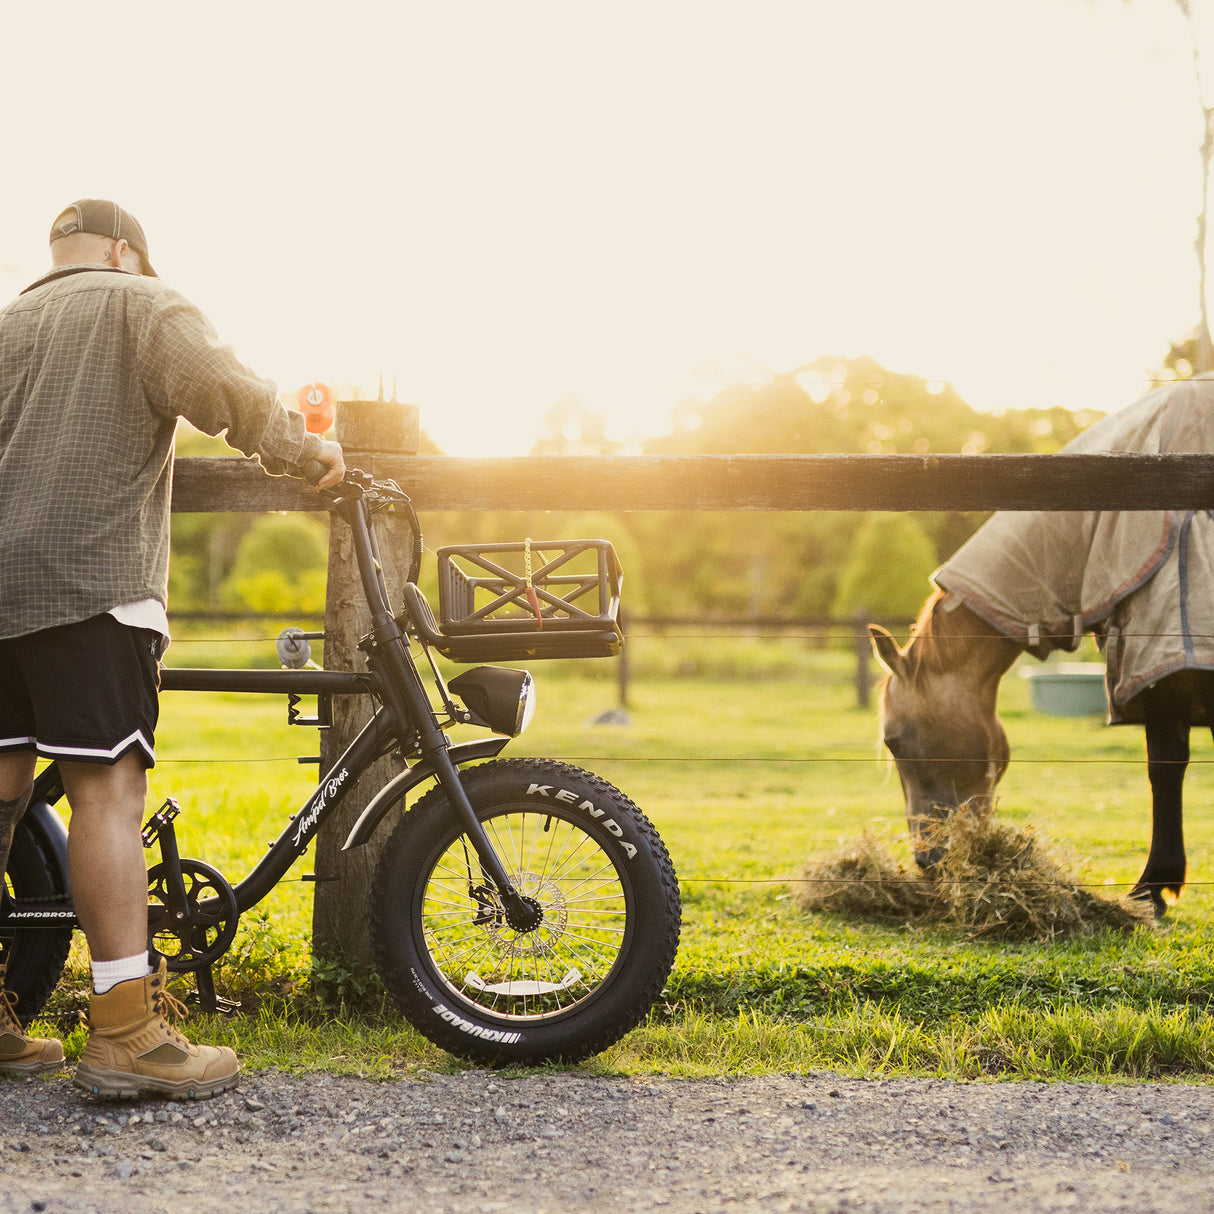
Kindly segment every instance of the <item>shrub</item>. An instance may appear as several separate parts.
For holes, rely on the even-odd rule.
[[[849,617],[862,607],[871,616],[881,618],[914,617],[929,590],[928,581],[937,564],[934,546],[917,520],[908,514],[872,514],[867,517],[856,536],[849,559],[842,572],[832,610],[834,617]]]
[[[323,611],[327,563],[327,539],[324,524],[302,514],[282,514],[263,517],[240,540],[233,569],[221,587],[221,603],[228,610],[279,611]]]

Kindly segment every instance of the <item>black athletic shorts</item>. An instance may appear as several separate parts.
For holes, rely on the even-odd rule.
[[[131,750],[138,752],[146,768],[154,766],[154,732],[158,717],[159,659],[164,639],[154,630],[126,626],[107,613],[86,620],[0,641],[0,751],[33,750],[47,758],[112,765]]]

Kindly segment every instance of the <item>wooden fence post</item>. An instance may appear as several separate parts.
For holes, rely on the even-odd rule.
[[[853,618],[853,642],[856,661],[855,684],[857,707],[861,709],[868,709],[870,702],[870,694],[872,683],[870,667],[871,643],[867,629],[868,611],[862,606],[857,608]]]
[[[317,834],[315,862],[316,883],[313,914],[313,951],[316,956],[339,961],[356,971],[371,964],[368,893],[385,837],[378,835],[367,845],[345,853],[341,849],[350,829],[374,792],[399,769],[390,755],[373,764]],[[326,603],[324,666],[331,670],[366,669],[356,645],[372,624],[362,594],[349,528],[335,518],[331,525]],[[344,401],[336,404],[336,437],[345,451],[347,465],[375,473],[382,454],[417,453],[417,414],[416,407],[383,401]],[[406,518],[382,512],[375,520],[385,581],[395,604],[413,557],[412,536]],[[333,724],[321,734],[321,771],[328,772],[370,714],[365,697],[333,697]]]

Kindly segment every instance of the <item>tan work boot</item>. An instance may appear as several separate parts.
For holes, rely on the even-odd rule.
[[[16,1015],[17,995],[5,987],[6,965],[0,965],[0,1074],[24,1076],[60,1069],[64,1063],[64,1054],[61,1042],[53,1038],[34,1038],[26,1036]]]
[[[199,1099],[213,1096],[236,1085],[240,1066],[233,1051],[227,1047],[197,1046],[186,1040],[167,1020],[169,1013],[182,1014],[185,1009],[165,990],[166,964],[162,957],[158,971],[143,978],[121,982],[103,994],[93,994],[89,1000],[89,1036],[72,1082],[93,1095],[134,1099],[143,1096],[160,1096],[177,1099]]]

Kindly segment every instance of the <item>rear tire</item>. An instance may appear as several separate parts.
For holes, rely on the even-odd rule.
[[[462,773],[463,788],[518,891],[542,907],[543,921],[531,931],[512,929],[441,787],[433,788],[395,827],[378,865],[371,909],[372,943],[385,983],[410,1023],[441,1048],[483,1062],[573,1061],[602,1051],[636,1026],[657,999],[674,962],[680,930],[680,900],[671,860],[656,831],[636,806],[611,784],[585,771],[555,761],[522,759],[486,763]]]
[[[37,1015],[59,982],[71,945],[72,927],[60,928],[18,928],[0,932],[0,961],[6,965],[5,987],[17,995],[16,1014],[22,1023],[27,1023]],[[6,890],[19,906],[23,900],[43,901],[61,899],[68,911],[66,883],[53,853],[32,828],[27,814],[16,826],[5,873]]]

